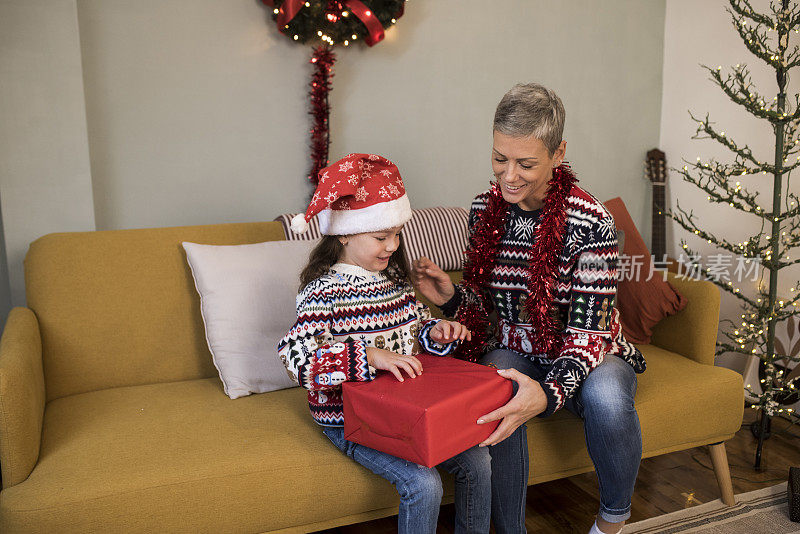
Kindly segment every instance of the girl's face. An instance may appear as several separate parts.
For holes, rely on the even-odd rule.
[[[552,176],[553,169],[561,164],[565,154],[566,142],[562,142],[551,156],[541,139],[530,137],[513,137],[495,131],[492,155],[492,165],[493,171],[500,185],[503,197],[507,202],[518,205],[525,210],[540,209],[547,190],[547,185]]]
[[[387,268],[390,258],[399,246],[401,226],[375,232],[369,232],[339,237],[340,242],[345,246],[340,258],[340,262],[358,266],[370,271],[378,272]]]

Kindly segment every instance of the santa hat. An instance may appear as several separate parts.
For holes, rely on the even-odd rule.
[[[299,214],[292,219],[291,228],[296,233],[303,233],[309,228],[308,223],[315,215],[319,216],[320,232],[325,235],[345,235],[384,230],[402,225],[410,219],[412,214],[410,204],[398,169],[391,161],[378,155],[354,153],[319,171],[317,188],[305,214]]]

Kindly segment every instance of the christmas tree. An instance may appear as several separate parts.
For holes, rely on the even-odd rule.
[[[728,69],[703,67],[728,98],[752,116],[769,123],[774,133],[775,154],[762,158],[753,153],[747,144],[736,141],[715,126],[707,114],[704,118],[691,117],[698,124],[694,139],[712,139],[731,152],[731,160],[726,162],[711,159],[688,162],[678,171],[684,179],[704,191],[709,202],[724,204],[755,219],[758,230],[740,243],[720,238],[701,228],[695,215],[678,207],[668,215],[684,229],[738,258],[740,264],[756,270],[760,283],[749,296],[730,279],[712,275],[719,265],[699,264],[697,254],[682,240],[685,267],[692,268],[738,299],[742,307],[740,323],[722,321],[720,330],[723,341],[717,344],[717,353],[734,352],[758,357],[763,371],[760,388],[747,387],[761,414],[761,419],[754,431],[759,437],[755,468],[760,468],[762,444],[772,416],[779,414],[796,420],[797,415],[782,402],[797,395],[797,380],[787,372],[800,358],[786,351],[776,351],[776,325],[799,315],[800,282],[796,282],[785,299],[778,296],[778,282],[781,271],[800,261],[791,251],[800,244],[800,202],[797,196],[789,191],[789,173],[800,165],[798,126],[800,119],[800,99],[796,94],[791,102],[787,101],[786,87],[790,71],[800,65],[800,47],[789,45],[791,32],[798,33],[800,13],[797,2],[786,0],[771,2],[764,12],[756,11],[749,0],[729,0],[728,11],[736,30],[750,53],[774,70],[777,88],[774,98],[758,93],[746,64],[739,64]],[[742,183],[746,177],[761,179],[754,191],[748,190]],[[772,198],[761,199],[759,193],[769,192],[770,181]]]

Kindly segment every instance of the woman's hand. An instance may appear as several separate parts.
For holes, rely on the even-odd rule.
[[[422,364],[415,356],[405,356],[386,350],[373,347],[368,347],[366,350],[368,363],[374,368],[391,372],[400,382],[404,381],[401,371],[405,371],[408,376],[413,378],[422,373]]]
[[[456,340],[471,340],[471,333],[465,326],[458,322],[444,320],[440,320],[430,331],[430,336],[435,342],[443,344],[452,342]]]
[[[477,424],[483,424],[493,421],[502,419],[496,430],[478,446],[495,445],[508,437],[521,425],[531,418],[543,412],[547,407],[547,398],[540,384],[531,378],[515,369],[503,369],[497,371],[501,376],[515,381],[518,385],[517,393],[507,404],[479,418]]]
[[[441,268],[426,257],[422,257],[412,263],[412,280],[415,288],[421,292],[425,297],[438,306],[442,305],[452,298],[455,292],[455,288],[450,278]]]

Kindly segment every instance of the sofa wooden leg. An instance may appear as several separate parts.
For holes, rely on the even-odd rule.
[[[720,490],[722,502],[728,506],[732,506],[736,504],[734,496],[725,446],[724,442],[709,445],[709,452],[714,470]]]

